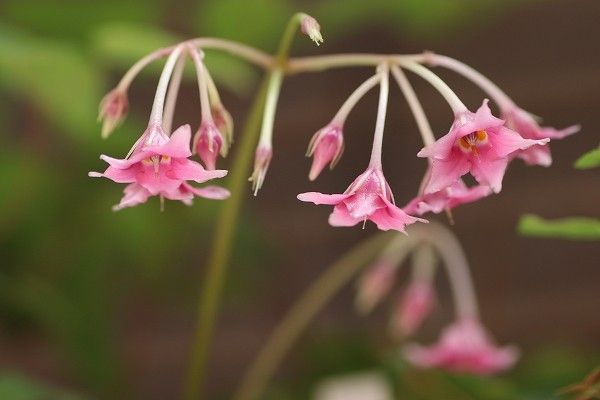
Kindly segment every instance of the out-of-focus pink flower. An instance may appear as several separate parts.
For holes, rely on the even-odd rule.
[[[216,166],[216,161],[219,154],[227,153],[226,149],[227,147],[219,130],[213,122],[202,122],[194,138],[194,150],[199,156],[208,170],[215,170]]]
[[[356,305],[359,312],[365,314],[371,311],[389,292],[393,285],[396,269],[394,265],[387,261],[383,260],[367,268],[363,274],[359,282],[356,300]]]
[[[101,134],[102,138],[107,138],[112,132],[125,118],[128,110],[128,100],[126,92],[117,88],[115,88],[105,95],[100,104],[98,120],[103,122]]]
[[[466,186],[461,179],[443,189],[433,193],[420,195],[409,202],[403,209],[406,213],[411,214],[422,215],[428,212],[439,213],[445,210],[451,209],[463,204],[474,202],[491,194],[491,189],[487,186],[478,185],[470,188]]]
[[[90,172],[88,176],[97,177],[105,177],[119,183],[131,183],[125,190],[125,196],[116,209],[120,209],[145,202],[149,196],[159,195],[166,198],[176,200],[184,200],[203,193],[210,197],[210,192],[204,192],[204,189],[196,189],[186,184],[188,180],[202,183],[215,178],[220,178],[226,175],[228,171],[222,170],[207,171],[198,163],[187,159],[191,156],[190,145],[191,132],[188,124],[178,128],[169,138],[159,125],[152,124],[137,142],[133,149],[130,157],[125,159],[117,159],[103,155],[100,157],[110,165],[103,173]],[[215,198],[221,197],[225,192],[221,192]]]
[[[309,178],[311,181],[317,178],[326,165],[329,164],[331,169],[337,164],[344,150],[344,140],[341,126],[334,124],[329,124],[315,133],[310,141],[306,155],[308,157],[313,156],[313,162],[309,174]]]
[[[394,333],[401,337],[410,336],[420,328],[423,322],[430,314],[433,309],[435,301],[435,296],[431,281],[427,280],[413,280],[401,297],[396,311],[392,318],[392,329]]]
[[[263,184],[266,174],[271,161],[272,155],[272,149],[270,146],[266,146],[259,144],[256,150],[255,154],[254,167],[252,175],[249,179],[252,183],[252,189],[255,197]]]
[[[576,133],[580,130],[580,125],[575,125],[560,130],[550,127],[541,127],[532,115],[517,106],[503,110],[502,115],[506,122],[507,127],[519,133],[523,138],[530,139],[561,139]],[[529,165],[551,166],[552,160],[549,144],[537,144],[526,149],[519,151],[515,154]]]
[[[410,344],[405,347],[404,353],[409,362],[424,368],[438,367],[452,371],[484,375],[497,373],[512,367],[518,358],[518,350],[513,346],[497,347],[488,334],[478,321],[473,319],[464,318],[448,326],[442,333],[440,341],[432,346],[426,347],[414,344]]]
[[[221,132],[224,142],[223,146],[221,150],[223,157],[226,157],[228,152],[229,148],[233,142],[233,136],[234,124],[233,119],[230,113],[226,110],[222,104],[218,103],[211,106],[211,112],[214,123],[217,129]]]
[[[523,138],[517,133],[504,126],[504,121],[493,116],[485,100],[476,113],[464,112],[458,114],[448,134],[439,139],[431,145],[424,148],[418,153],[418,157],[428,157],[431,161],[431,176],[425,187],[424,194],[430,194],[439,191],[453,184],[462,176],[470,172],[480,184],[490,186],[493,191],[497,193],[501,190],[503,177],[511,154],[517,151],[526,149],[534,145],[544,145],[549,139],[536,140]]]
[[[354,181],[343,194],[324,194],[316,192],[303,193],[298,195],[299,200],[317,204],[334,205],[334,210],[329,219],[329,223],[333,226],[353,226],[368,219],[375,223],[381,231],[393,229],[405,233],[405,226],[419,221],[424,222],[428,221],[407,214],[399,208],[395,206],[391,190],[380,168],[370,167]]]

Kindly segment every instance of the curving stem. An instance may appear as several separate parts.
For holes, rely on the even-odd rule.
[[[378,70],[381,75],[379,100],[372,149],[369,166],[375,168],[381,168],[381,162],[383,139],[389,94],[389,67],[386,63],[379,65]]]

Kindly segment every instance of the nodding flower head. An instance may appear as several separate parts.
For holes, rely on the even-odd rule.
[[[480,184],[489,186],[496,193],[501,190],[503,177],[511,155],[520,150],[524,150],[532,146],[546,144],[549,139],[536,140],[523,138],[518,133],[504,127],[504,121],[493,116],[485,100],[480,108],[474,113],[467,111],[458,113],[449,133],[423,149],[418,153],[418,157],[428,157],[431,162],[431,175],[424,191],[426,195],[437,192],[453,184],[462,176],[470,172]]]
[[[227,145],[222,136],[219,130],[213,122],[204,122],[203,120],[194,138],[194,152],[198,154],[198,155],[208,170],[214,170],[216,167],[216,161],[219,155],[220,154],[225,156],[227,152]]]
[[[417,222],[428,222],[422,219],[411,216],[395,206],[391,190],[380,168],[370,167],[354,181],[343,194],[325,194],[314,192],[303,193],[298,195],[299,200],[317,204],[334,205],[334,210],[328,219],[331,226],[351,226],[371,220],[382,230],[394,229],[405,233],[405,226]]]
[[[407,205],[402,209],[409,214],[423,215],[429,212],[439,213],[445,210],[450,210],[460,205],[477,201],[489,195],[492,192],[489,186],[477,185],[472,187],[468,187],[461,179],[439,191],[428,194],[423,194],[416,197],[410,201]]]
[[[435,301],[434,289],[430,280],[415,280],[408,286],[403,294],[400,298],[396,311],[391,320],[392,330],[397,336],[402,337],[410,336],[419,329],[423,322],[430,314],[433,309]]]
[[[101,134],[102,138],[107,138],[120,123],[125,119],[128,109],[128,102],[127,93],[119,88],[115,88],[105,95],[100,104],[98,120],[103,122]]]
[[[360,280],[358,286],[358,290],[356,298],[356,307],[360,313],[365,314],[369,312],[388,294],[392,287],[394,282],[394,277],[396,270],[395,265],[386,260],[382,260],[371,266],[365,271]]]
[[[315,180],[328,163],[331,169],[335,166],[341,157],[344,149],[344,140],[341,126],[334,124],[329,124],[315,133],[310,142],[306,153],[307,157],[313,156],[313,160],[309,175],[309,180]]]
[[[252,175],[249,179],[252,183],[252,189],[255,196],[261,188],[264,182],[265,177],[271,161],[272,155],[272,147],[259,144],[256,150],[255,155],[254,167]]]
[[[301,18],[301,31],[309,37],[316,45],[320,45],[324,40],[321,33],[319,24],[316,19],[304,13]]]
[[[423,368],[443,368],[454,372],[458,372],[485,375],[501,372],[513,366],[518,357],[518,351],[514,346],[497,347],[480,322],[470,318],[464,318],[455,322],[444,330],[438,343],[428,347],[412,344],[406,346],[404,353],[409,362]]]
[[[220,104],[211,104],[211,112],[214,123],[216,127],[221,133],[224,142],[221,151],[223,158],[227,156],[229,148],[233,142],[233,134],[234,126],[233,119],[230,113]]]
[[[109,167],[102,173],[90,172],[89,177],[105,177],[119,183],[128,183],[123,200],[115,209],[119,209],[145,202],[149,196],[159,195],[164,198],[183,201],[197,195],[210,198],[210,193],[197,192],[185,182],[189,180],[202,183],[215,178],[220,178],[226,175],[227,171],[221,170],[207,171],[198,163],[187,159],[191,156],[190,145],[191,133],[189,125],[185,125],[179,128],[169,137],[164,133],[159,125],[151,124],[132,149],[131,156],[124,159],[117,159],[103,155],[100,158],[108,163]]]
[[[523,138],[536,140],[543,139],[561,139],[576,133],[580,130],[580,126],[576,125],[559,130],[551,127],[541,127],[532,115],[517,106],[513,106],[502,111],[502,116],[506,121],[507,127],[519,133]],[[525,161],[526,164],[530,165],[551,166],[552,160],[549,144],[537,144],[527,148],[516,152],[517,157]]]

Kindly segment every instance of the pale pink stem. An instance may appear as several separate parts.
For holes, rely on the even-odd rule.
[[[150,115],[150,123],[155,123],[162,126],[162,119],[163,115],[165,98],[170,79],[176,62],[183,49],[182,46],[177,46],[172,52],[166,62],[160,77]]]
[[[202,61],[203,54],[195,47],[189,46],[191,56],[194,62],[196,68],[196,72],[199,90],[200,101],[201,105],[201,111],[202,121],[205,123],[213,123],[213,121],[210,104],[207,81],[205,71],[205,67]]]
[[[430,282],[433,280],[437,262],[437,258],[433,246],[427,243],[423,243],[413,251],[412,260],[413,267],[412,270],[412,280],[420,282]]]
[[[268,148],[272,148],[272,142],[273,128],[277,103],[283,78],[283,72],[279,69],[272,71],[267,92],[263,114],[263,118],[259,142],[259,147]]]
[[[394,65],[390,68],[393,75],[401,90],[404,95],[414,117],[423,141],[424,145],[427,146],[435,142],[435,138],[428,120],[421,104],[412,86],[403,71],[398,66]]]
[[[286,68],[286,73],[289,74],[320,71],[332,68],[366,66],[376,66],[386,62],[394,62],[400,60],[413,61],[419,61],[423,59],[423,54],[406,55],[390,54],[370,54],[350,53],[348,54],[337,54],[322,56],[315,56],[292,58],[288,61]]]
[[[458,114],[469,110],[467,108],[447,84],[435,74],[425,67],[413,61],[398,61],[398,65],[413,72],[421,77],[433,86],[445,99],[453,110],[454,114]]]
[[[175,66],[168,90],[167,97],[164,109],[163,120],[163,130],[168,136],[171,133],[174,114],[177,99],[182,80],[186,59],[185,53],[182,53],[179,57]]]
[[[381,73],[380,88],[378,108],[371,155],[369,166],[373,168],[381,168],[382,164],[381,160],[383,140],[389,93],[389,69],[387,64],[381,64],[379,68]]]
[[[172,52],[175,46],[169,46],[171,47],[163,48],[159,49],[145,56],[139,60],[132,66],[128,70],[117,85],[117,89],[126,92],[134,79],[144,68],[152,62],[166,56]]]
[[[447,68],[454,71],[468,79],[478,86],[489,95],[492,100],[497,103],[502,110],[515,107],[515,103],[509,98],[507,94],[503,91],[493,82],[478,71],[471,67],[455,59],[445,56],[439,55],[432,53],[428,53],[425,58],[425,62],[431,66],[439,66]]]
[[[187,42],[197,47],[207,49],[209,48],[222,50],[231,53],[231,54],[247,60],[261,67],[268,69],[272,67],[274,63],[274,58],[270,55],[266,53],[249,46],[236,42],[224,39],[216,38],[199,38],[190,40]]]
[[[382,78],[382,73],[378,73],[368,79],[359,86],[347,99],[333,118],[331,123],[342,128],[348,116],[352,110],[365,94],[378,84]]]

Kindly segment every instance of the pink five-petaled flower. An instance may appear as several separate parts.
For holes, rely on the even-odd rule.
[[[506,126],[520,134],[523,138],[530,139],[561,139],[578,132],[581,126],[575,125],[560,130],[550,127],[540,127],[533,116],[521,108],[515,106],[502,111],[502,117],[506,122]],[[529,165],[551,166],[552,160],[549,145],[540,145],[532,146],[515,154]]]
[[[102,138],[107,138],[118,125],[122,122],[126,115],[128,110],[128,101],[126,92],[118,88],[115,88],[105,95],[100,104],[98,120],[103,122],[101,134]]]
[[[493,191],[497,193],[501,190],[503,177],[511,154],[517,151],[526,149],[534,145],[544,145],[549,139],[532,140],[523,138],[517,133],[504,126],[504,121],[493,116],[485,99],[482,105],[475,113],[465,111],[458,114],[449,132],[432,144],[424,148],[418,153],[418,157],[428,157],[431,161],[431,176],[425,187],[424,194],[437,192],[454,183],[462,176],[470,172],[480,184],[490,186]]]
[[[314,192],[302,193],[297,196],[299,200],[317,204],[334,205],[334,209],[328,220],[331,226],[353,226],[368,219],[375,223],[381,231],[393,229],[405,233],[405,226],[417,222],[428,222],[425,220],[408,215],[394,204],[392,192],[380,168],[370,167],[354,181],[343,194],[325,194]]]
[[[405,357],[412,363],[423,368],[443,368],[455,372],[459,372],[486,375],[497,373],[512,367],[518,357],[518,351],[514,346],[496,347],[492,340],[479,321],[469,318],[463,318],[444,329],[439,342],[429,347],[424,347],[414,344],[407,345],[404,350]]]
[[[433,193],[420,195],[409,202],[403,209],[406,213],[411,214],[422,215],[428,212],[439,213],[445,210],[451,209],[463,204],[474,202],[482,198],[487,196],[491,193],[491,189],[487,186],[477,185],[470,188],[460,179],[459,180],[439,191]]]
[[[395,265],[386,260],[381,260],[368,268],[364,273],[359,281],[358,290],[356,298],[356,305],[359,312],[365,314],[369,312],[388,294],[392,287],[394,282],[394,276],[396,272]]]
[[[125,159],[116,159],[101,154],[101,159],[110,164],[104,173],[90,172],[88,176],[97,177],[105,177],[119,183],[129,183],[125,190],[123,199],[116,209],[127,207],[145,202],[149,196],[159,195],[169,199],[180,200],[187,204],[194,195],[211,198],[224,198],[228,196],[228,192],[223,189],[208,188],[197,189],[187,184],[188,179],[201,184],[211,179],[223,177],[228,173],[224,170],[206,171],[200,164],[187,158],[191,156],[190,145],[191,133],[189,125],[185,125],[177,129],[171,137],[167,136],[158,124],[151,124],[138,141],[134,147],[131,156]]]
[[[415,280],[408,286],[403,294],[400,298],[395,314],[392,318],[392,329],[397,335],[402,337],[411,335],[419,329],[423,322],[429,315],[433,309],[435,301],[434,291],[431,281],[427,280]]]
[[[215,170],[216,166],[216,161],[220,152],[224,157],[226,154],[227,145],[224,141],[221,133],[213,122],[204,122],[203,120],[194,138],[194,145],[193,143],[194,150],[199,156],[208,170]]]
[[[313,156],[313,160],[309,175],[311,181],[317,178],[326,165],[330,163],[330,168],[333,168],[339,160],[344,150],[344,140],[341,126],[334,124],[329,124],[315,133],[310,141],[306,155],[308,157]]]

